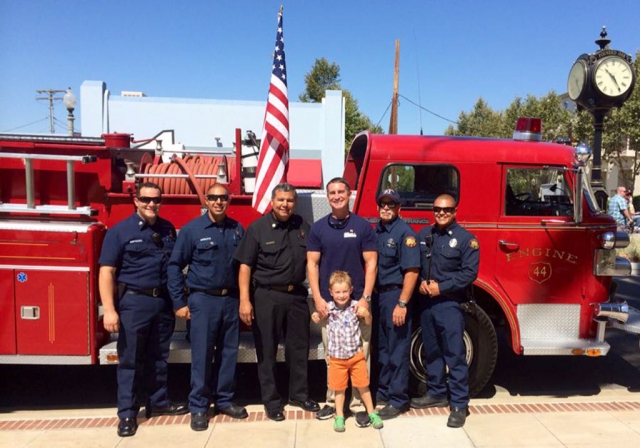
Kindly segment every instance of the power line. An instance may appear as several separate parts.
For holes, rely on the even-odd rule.
[[[56,97],[55,95],[58,93],[66,93],[66,90],[48,89],[44,89],[35,91],[40,94],[45,94],[48,96],[36,98],[36,100],[47,100],[49,103],[50,132],[53,134],[55,133],[54,121],[54,102],[62,100],[62,97]]]
[[[12,128],[7,130],[1,131],[2,133],[6,133],[11,132],[15,130],[19,129],[39,123],[48,119],[48,117],[45,117],[41,119],[27,124]]]
[[[425,108],[419,104],[411,100],[403,95],[399,94],[398,96],[403,98],[412,104],[429,113],[439,118],[449,122],[457,125],[458,123],[457,121],[451,120],[434,112],[430,110]]]

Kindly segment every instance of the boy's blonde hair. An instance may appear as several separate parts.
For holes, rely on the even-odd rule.
[[[349,274],[345,271],[334,271],[331,275],[329,281],[329,289],[332,289],[335,284],[346,284],[350,287],[352,287],[352,280]]]

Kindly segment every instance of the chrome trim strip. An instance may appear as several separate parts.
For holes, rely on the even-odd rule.
[[[61,356],[49,355],[0,355],[0,364],[19,364],[42,365],[88,365],[92,364],[91,360],[91,356],[75,356],[65,355]]]
[[[0,221],[0,230],[42,231],[61,232],[70,232],[87,233],[90,227],[97,224],[95,223],[55,223],[43,222],[23,221],[19,220],[17,221]]]
[[[78,272],[90,272],[90,267],[82,267],[60,266],[35,266],[25,265],[0,265],[0,269],[20,269],[27,270],[50,271]]]

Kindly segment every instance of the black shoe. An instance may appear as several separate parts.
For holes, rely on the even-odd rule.
[[[387,420],[395,418],[401,414],[401,413],[406,412],[407,409],[401,409],[397,408],[390,404],[387,404],[385,407],[377,411],[379,417],[383,420]]]
[[[388,403],[388,401],[383,399],[376,399],[376,408],[385,407]]]
[[[332,418],[335,414],[335,408],[329,405],[326,405],[316,413],[316,419],[321,420],[326,420]]]
[[[191,414],[191,419],[190,426],[193,431],[203,431],[208,429],[209,421],[208,417],[206,412],[197,412]]]
[[[229,405],[222,408],[216,407],[215,412],[218,414],[223,414],[236,419],[244,419],[248,417],[248,414],[245,408],[234,403]]]
[[[282,409],[276,409],[268,410],[270,409],[265,409],[266,414],[268,418],[274,421],[281,421],[285,420],[285,417],[283,412]]]
[[[120,418],[117,430],[118,436],[123,437],[127,437],[135,435],[137,431],[138,426],[136,417],[131,417],[127,418]]]
[[[168,415],[181,415],[189,413],[188,406],[185,404],[170,403],[165,406],[155,406],[147,405],[145,408],[145,416],[147,419],[155,416]]]
[[[354,415],[355,419],[355,423],[357,427],[367,427],[371,425],[371,421],[368,415],[365,411],[359,411],[361,412],[356,412]]]
[[[290,399],[289,401],[289,405],[299,407],[306,411],[311,412],[316,412],[320,410],[320,408],[317,402],[311,399],[304,400],[304,401],[300,400]]]
[[[432,407],[448,407],[448,400],[445,398],[435,398],[428,395],[424,395],[424,396],[411,399],[410,404],[410,408],[421,409]]]
[[[470,413],[468,407],[456,408],[458,407],[451,407],[450,415],[447,422],[447,426],[453,428],[459,428],[464,426],[467,417]]]

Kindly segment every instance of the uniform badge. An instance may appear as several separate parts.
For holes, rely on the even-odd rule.
[[[470,240],[469,245],[472,249],[476,250],[479,249],[479,243],[477,239],[474,238]]]
[[[389,238],[386,243],[387,247],[391,248],[394,247],[395,247],[395,241],[391,238]]]
[[[416,246],[417,244],[416,238],[412,236],[407,236],[404,241],[406,246],[412,248]]]
[[[452,248],[455,248],[457,246],[457,242],[458,243],[456,238],[452,238],[449,242],[449,246]]]

